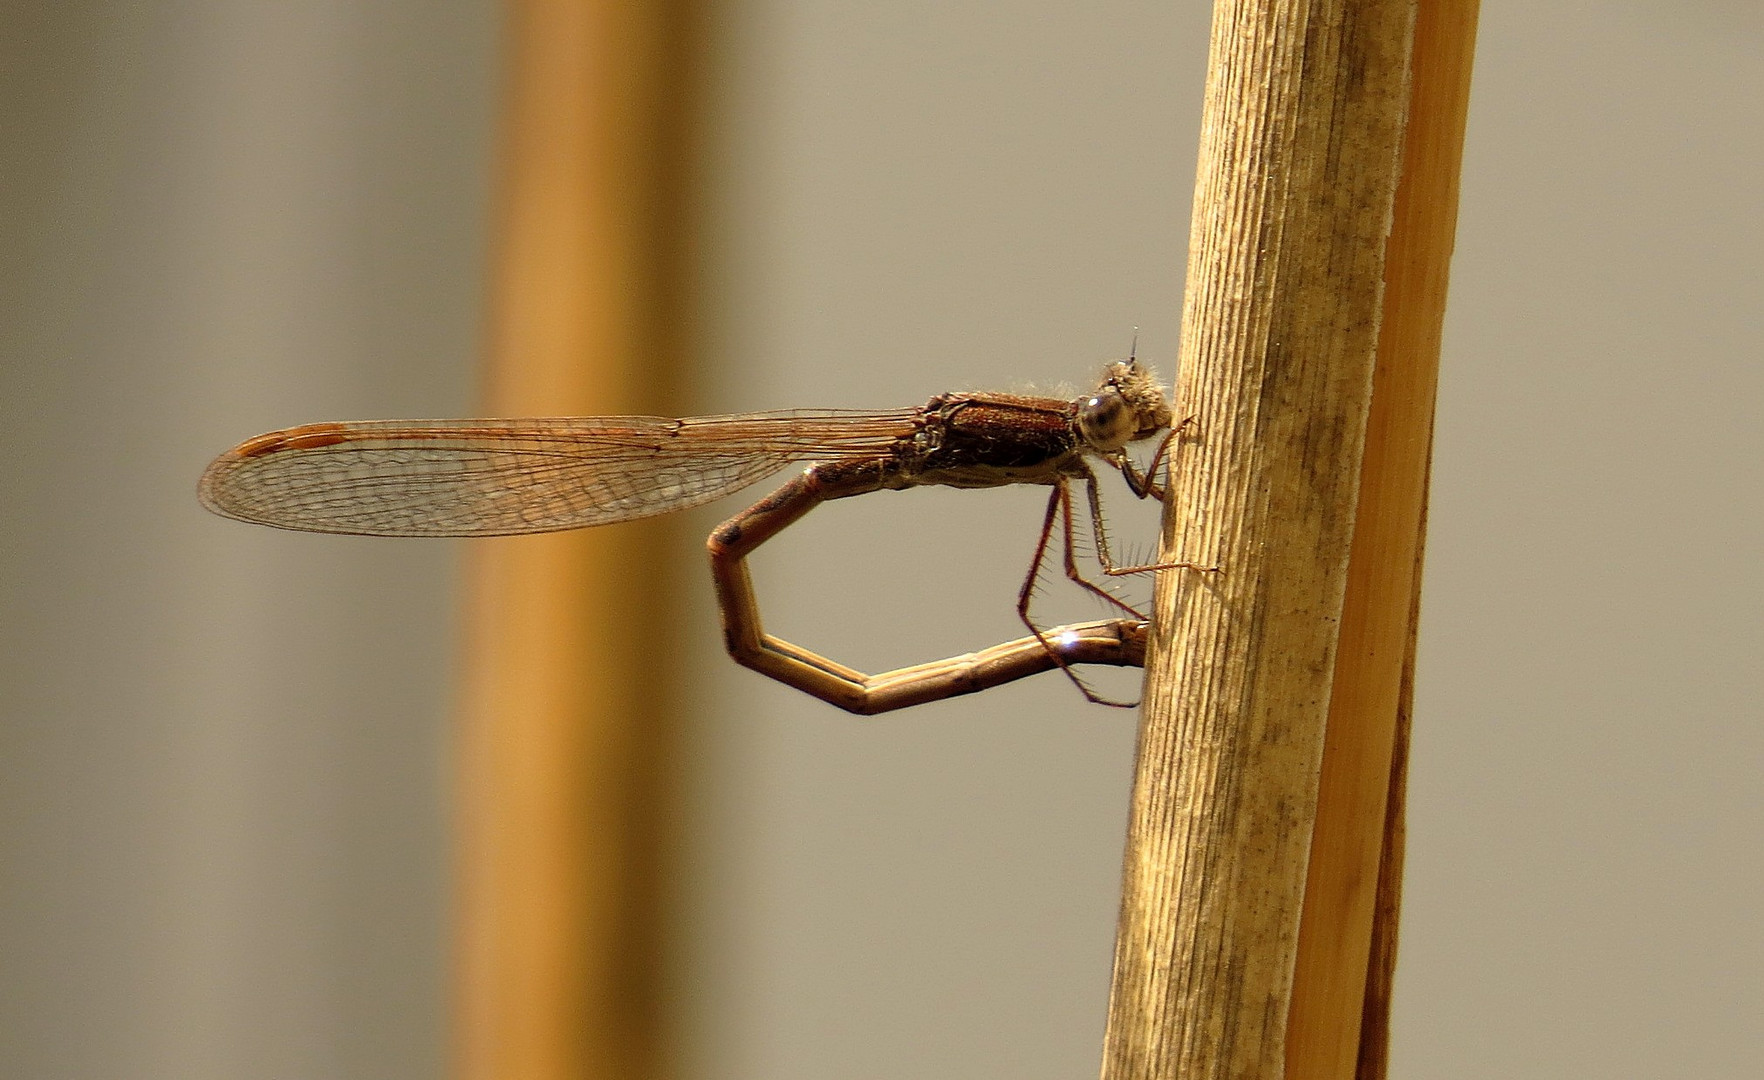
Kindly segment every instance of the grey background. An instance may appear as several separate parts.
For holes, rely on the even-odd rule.
[[[24,1076],[433,1076],[444,1069],[448,767],[457,547],[276,534],[207,519],[191,494],[201,464],[240,436],[306,419],[457,414],[470,408],[479,335],[499,16],[489,4],[6,5],[0,29],[4,178],[0,185],[0,613],[0,1073]],[[1760,607],[1761,296],[1764,20],[1754,4],[1490,5],[1483,15],[1441,396],[1419,685],[1395,1076],[1751,1076],[1763,1052],[1764,938],[1758,927],[1764,747],[1753,690]],[[704,266],[710,374],[695,390],[698,409],[911,404],[943,388],[1081,383],[1140,326],[1141,355],[1172,365],[1207,18],[1205,4],[842,5],[731,3],[715,16],[711,235]],[[854,721],[720,659],[703,568],[692,565],[688,855],[693,870],[676,970],[689,1030],[681,1074],[707,1078],[1086,1076],[1098,1060],[1131,753],[1132,714],[1086,707],[1054,676],[877,721]],[[770,627],[861,667],[911,662],[1003,639],[1041,500],[1012,492],[887,494],[823,509],[754,560]]]
[[[443,1072],[448,809],[445,754],[455,642],[454,548],[230,528],[196,506],[193,486],[206,459],[249,433],[322,417],[456,414],[470,404],[481,310],[497,14],[484,4],[209,4],[6,4],[0,33],[5,178],[0,183],[0,441],[0,589],[0,1074],[24,1078],[421,1077]]]

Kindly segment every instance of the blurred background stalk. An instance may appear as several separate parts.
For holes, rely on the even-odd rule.
[[[460,1075],[469,1078],[657,1077],[666,1069],[662,958],[678,706],[676,608],[684,564],[677,520],[664,518],[615,528],[482,543],[474,548],[460,748],[457,1046]],[[508,5],[505,87],[499,150],[485,413],[499,415],[677,414],[677,389],[692,363],[686,265],[689,257],[693,63],[690,0],[516,0]]]

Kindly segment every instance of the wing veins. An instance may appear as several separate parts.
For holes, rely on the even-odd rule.
[[[792,461],[884,454],[916,426],[917,409],[889,413],[791,412],[682,419],[639,417],[467,421],[447,423],[382,421],[308,426],[258,437],[217,459],[203,476],[202,502],[219,513],[253,522],[301,530],[386,535],[470,536],[552,531],[638,518],[699,505],[747,486]]]

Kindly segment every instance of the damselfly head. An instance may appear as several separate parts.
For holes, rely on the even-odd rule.
[[[1094,393],[1079,402],[1077,420],[1080,434],[1093,449],[1103,453],[1114,453],[1128,443],[1149,437],[1170,427],[1172,412],[1166,396],[1153,374],[1134,359],[1110,363]]]

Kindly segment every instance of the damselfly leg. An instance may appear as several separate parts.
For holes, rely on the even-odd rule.
[[[1083,574],[1078,561],[1075,518],[1070,479],[1062,475],[1054,483],[1031,564],[1018,597],[1017,614],[1086,699],[1093,703],[1124,708],[1137,707],[1139,701],[1121,702],[1100,694],[1065,662],[1051,641],[1058,632],[1042,628],[1032,617],[1031,606],[1057,522],[1060,530],[1064,574],[1069,580],[1137,622],[1148,622],[1147,614]],[[1218,567],[1180,561],[1121,566],[1113,562],[1098,478],[1088,464],[1080,463],[1081,477],[1085,485],[1096,559],[1106,576],[1117,577],[1177,569],[1217,572]],[[1139,472],[1124,453],[1109,462],[1121,471],[1132,493],[1142,499],[1155,496],[1161,502],[1165,490],[1152,479],[1171,439],[1186,425],[1186,421],[1163,439],[1143,474]]]

